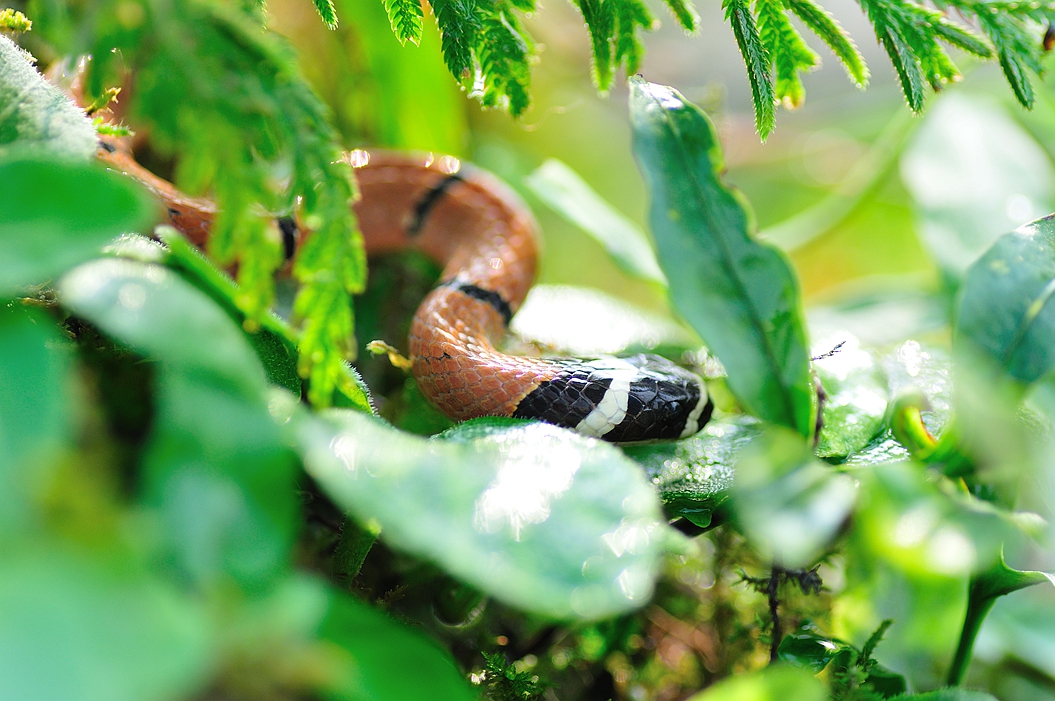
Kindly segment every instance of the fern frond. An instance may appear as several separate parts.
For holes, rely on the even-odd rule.
[[[396,37],[403,46],[409,41],[415,45],[419,45],[423,29],[422,24],[423,12],[420,0],[384,0],[384,5],[389,18],[389,22]]]
[[[810,70],[819,63],[819,57],[806,45],[801,36],[790,23],[781,0],[755,0],[759,37],[771,57],[776,81],[775,90],[776,98],[789,108],[795,108],[801,105],[805,97],[805,90],[798,73]]]
[[[655,18],[646,6],[639,0],[617,0],[615,8],[615,28],[614,67],[624,66],[627,75],[634,75],[638,70],[645,50],[638,35],[638,28],[652,29],[658,24]]]
[[[509,112],[514,116],[519,116],[526,110],[530,102],[528,87],[530,79],[528,64],[528,57],[532,50],[529,40],[515,17],[502,12],[497,12],[484,18],[480,34],[482,41],[478,50],[483,86],[482,104],[487,107],[494,107],[506,102]]]
[[[313,0],[314,5],[323,22],[331,29],[336,29],[338,26],[338,19],[334,5],[332,0]]]
[[[736,40],[746,65],[755,111],[756,130],[763,142],[772,131],[775,122],[774,109],[774,92],[770,70],[770,57],[760,38],[754,17],[744,0],[723,0],[722,5],[727,20],[732,26]]]
[[[593,58],[593,76],[595,85],[600,92],[605,93],[610,88],[614,74],[613,65],[615,19],[614,4],[618,0],[576,0],[590,35]]]
[[[793,13],[830,48],[843,65],[851,80],[859,87],[864,88],[869,78],[869,72],[862,55],[848,34],[831,15],[811,0],[784,0],[785,6]]]
[[[480,26],[480,20],[474,0],[430,0],[441,34],[441,48],[445,62],[451,72],[464,87],[474,74],[473,50],[477,43]]]
[[[691,2],[684,0],[665,0],[667,6],[682,28],[687,32],[694,32],[698,29],[699,21],[699,16]]]

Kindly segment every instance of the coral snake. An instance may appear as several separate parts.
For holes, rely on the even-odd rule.
[[[534,281],[536,265],[536,224],[523,202],[495,177],[447,157],[356,151],[348,156],[356,172],[361,198],[353,205],[370,255],[414,247],[443,265],[442,281],[424,298],[412,322],[408,347],[413,373],[425,396],[451,419],[462,420],[490,415],[538,419],[616,443],[681,438],[695,433],[709,420],[713,406],[701,378],[667,360],[650,354],[621,358],[580,359],[524,357],[505,354],[495,348]],[[216,208],[210,201],[188,197],[135,162],[126,150],[103,138],[98,155],[108,166],[141,181],[167,210],[168,221],[198,246],[204,246]],[[288,257],[295,255],[299,229],[294,219],[279,220]]]

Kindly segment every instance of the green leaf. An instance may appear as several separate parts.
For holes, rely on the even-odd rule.
[[[131,182],[94,164],[21,159],[0,162],[0,182],[5,183],[1,194],[6,202],[0,208],[0,296],[13,296],[28,286],[48,283],[56,276],[86,260],[99,255],[108,241],[122,232],[146,226],[154,214],[153,208]]]
[[[1055,171],[1040,145],[1000,106],[961,94],[950,94],[942,98],[931,109],[900,160],[902,179],[912,196],[923,242],[953,285],[960,281],[968,268],[1000,235],[1055,208]]]
[[[800,107],[805,98],[805,89],[798,73],[808,71],[820,63],[820,58],[805,43],[801,36],[792,25],[786,13],[782,0],[755,0],[755,8],[757,15],[757,26],[759,37],[772,60],[776,82],[775,95],[788,109]]]
[[[0,105],[5,106],[0,113],[0,158],[16,152],[30,152],[73,159],[87,160],[94,156],[99,141],[94,128],[82,110],[75,106],[61,90],[47,82],[36,70],[33,59],[5,36],[0,35]],[[7,183],[17,182],[0,175],[0,181]],[[4,197],[9,196],[5,188]]]
[[[219,269],[183,236],[170,227],[159,227],[158,234],[167,248],[159,248],[156,255],[146,261],[162,263],[181,274],[183,278],[205,293],[226,311],[241,328],[263,364],[269,383],[279,385],[298,395],[302,392],[302,383],[297,371],[298,358],[296,350],[297,334],[286,322],[271,311],[254,320],[248,320],[245,314],[238,306],[238,299],[241,293],[236,283],[224,272]],[[134,257],[139,249],[140,241],[127,254],[121,257]],[[121,245],[126,247],[130,242],[126,239]]]
[[[1055,219],[1048,217],[1031,223],[1001,237],[968,269],[957,308],[954,340],[956,347],[975,353],[1016,380],[1029,384],[1048,374],[1055,365],[1055,305],[1048,304],[1055,290]]]
[[[851,473],[860,482],[859,505],[855,515],[854,539],[863,548],[856,556],[877,559],[917,580],[938,580],[955,581],[976,571],[988,569],[999,557],[1004,544],[1022,543],[1037,521],[1035,515],[1007,511],[967,494],[955,483],[948,479],[926,474],[913,464],[902,462],[855,470]]]
[[[307,469],[328,494],[360,521],[380,524],[387,544],[432,560],[460,579],[518,608],[557,618],[601,618],[641,606],[648,600],[667,536],[655,494],[637,467],[614,447],[546,424],[495,425],[470,423],[444,435],[444,439],[426,440],[389,428],[361,414],[331,409],[318,419],[298,418],[302,452]]]
[[[887,405],[887,388],[876,361],[871,354],[861,348],[857,338],[844,333],[815,344],[814,350],[820,357],[812,364],[825,393],[822,415],[822,428],[816,452],[822,458],[843,458],[864,448],[882,428]]]
[[[670,283],[671,303],[697,332],[728,371],[728,384],[742,406],[759,418],[795,429],[805,437],[812,431],[811,386],[806,342],[797,282],[786,258],[778,249],[753,239],[755,223],[743,196],[723,182],[724,163],[714,128],[704,113],[671,88],[634,80],[630,97],[635,154],[652,196],[650,220],[660,263]]]
[[[1034,99],[1033,88],[1028,73],[1032,72],[1038,74],[1042,72],[1041,53],[1042,44],[1037,42],[1033,30],[1025,25],[1022,19],[1007,13],[979,11],[976,15],[979,26],[993,43],[1002,70],[1018,101],[1028,109],[1032,108]],[[1035,21],[1046,21],[1050,15],[1035,16],[1031,18]],[[1028,14],[1029,10],[1038,8],[1024,8]]]
[[[734,420],[712,420],[696,435],[682,440],[642,446],[624,446],[624,452],[640,464],[659,492],[666,513],[672,517],[683,517],[702,529],[712,526],[716,513],[729,498],[735,474],[733,467],[741,450],[763,431],[759,422],[747,416]]]
[[[33,504],[40,500],[52,474],[54,462],[72,439],[71,413],[75,409],[72,394],[71,358],[54,323],[44,315],[16,306],[0,308],[0,400],[0,532],[5,540],[32,520]]]
[[[735,465],[736,478],[733,493],[733,502],[741,528],[766,559],[791,568],[810,566],[819,557],[847,518],[854,504],[856,490],[853,480],[814,458],[802,438],[793,432],[774,428],[761,436],[739,455]]]
[[[842,63],[850,78],[857,86],[863,88],[867,83],[870,74],[857,47],[848,34],[830,14],[811,0],[784,0],[785,7],[792,12],[812,31],[825,42]]]
[[[145,356],[161,360],[169,367],[186,373],[215,378],[246,399],[261,399],[265,388],[265,376],[262,366],[240,330],[222,309],[203,293],[166,268],[118,259],[101,259],[84,264],[63,277],[58,286],[60,303],[73,313],[90,321],[107,334]]]
[[[276,574],[288,569],[289,552],[300,526],[293,457],[263,401],[248,401],[214,378],[163,368],[157,376],[157,408],[152,432],[145,450],[141,490],[144,501],[158,512],[164,528],[166,552],[193,581],[202,586],[214,585],[229,576],[249,591],[269,587]]]
[[[223,267],[236,263],[240,292],[237,305],[253,320],[267,312],[274,295],[273,271],[283,262],[280,237],[271,212],[295,213],[312,234],[302,245],[293,271],[305,300],[297,306],[306,325],[303,375],[313,375],[319,387],[309,387],[309,398],[322,403],[329,401],[351,332],[351,295],[363,288],[366,272],[365,255],[350,204],[355,196],[350,165],[345,159],[328,110],[303,77],[294,52],[281,36],[262,27],[259,4],[215,3],[181,0],[121,4],[121,0],[109,0],[91,6],[43,6],[39,24],[63,55],[92,54],[84,84],[89,98],[108,84],[122,84],[130,66],[135,68],[137,86],[125,108],[131,122],[149,127],[151,142],[163,157],[178,156],[177,183],[190,192],[213,191],[219,213],[210,230],[209,253]],[[315,365],[323,365],[324,371],[312,372]]]
[[[723,0],[722,5],[726,19],[731,25],[746,67],[754,104],[756,129],[763,143],[775,126],[774,105],[775,98],[770,70],[771,58],[761,40],[752,14],[746,0]]]
[[[687,701],[789,701],[824,701],[828,698],[823,685],[808,672],[783,665],[774,665],[760,671],[740,675],[720,681],[704,691],[690,697]]]
[[[597,194],[578,174],[560,160],[550,158],[523,181],[535,195],[565,219],[578,227],[601,245],[619,268],[630,276],[666,287],[667,281],[657,262],[650,241],[641,229]]]
[[[400,43],[405,45],[408,40],[415,45],[419,45],[422,35],[422,19],[423,13],[420,0],[384,0],[384,5],[387,12],[392,29]]]
[[[16,551],[6,550],[0,580],[0,697],[25,701],[137,701],[192,697],[204,690],[216,656],[212,631],[202,606],[139,567],[126,556],[113,553],[80,551],[43,542],[28,542]]]
[[[341,669],[339,678],[325,682],[322,690],[327,698],[343,701],[418,701],[422,699],[441,699],[445,701],[472,701],[478,698],[476,693],[468,684],[448,653],[427,636],[342,593],[333,593],[329,610],[319,629],[319,638],[333,644]]]
[[[78,316],[87,319],[115,339],[159,363],[157,413],[146,453],[141,488],[147,503],[156,509],[165,523],[167,547],[185,572],[202,584],[226,572],[248,587],[258,586],[283,567],[297,527],[292,458],[269,414],[264,370],[242,332],[214,301],[166,268],[112,258],[85,264],[65,276],[59,284],[60,302]]]

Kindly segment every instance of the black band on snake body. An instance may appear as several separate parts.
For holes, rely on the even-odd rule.
[[[414,207],[407,229],[408,234],[413,237],[420,232],[431,210],[437,205],[449,188],[455,184],[463,181],[463,177],[458,171],[448,175],[420,198]]]
[[[520,402],[513,417],[539,419],[613,442],[624,443],[682,438],[696,433],[710,418],[714,407],[699,377],[660,357],[651,355],[638,355],[625,358],[607,358],[590,361],[567,361],[567,371],[553,379],[543,382]]]
[[[506,328],[510,324],[513,314],[510,304],[497,292],[485,289],[476,285],[454,279],[439,283],[438,287],[447,287],[455,289],[472,298],[486,303],[493,307],[502,317]]]

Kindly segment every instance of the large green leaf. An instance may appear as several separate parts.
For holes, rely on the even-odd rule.
[[[30,504],[42,495],[38,493],[47,483],[53,461],[71,437],[72,390],[69,355],[53,322],[43,315],[16,306],[0,309],[0,444],[0,533],[9,536],[31,513]]]
[[[153,208],[129,179],[106,171],[96,164],[46,160],[19,159],[0,161],[0,181],[3,185],[4,204],[0,208],[0,296],[11,296],[27,286],[46,283],[73,266],[98,255],[108,241],[123,232],[147,225],[153,215]]]
[[[802,437],[786,429],[771,428],[740,454],[735,466],[736,473],[733,498],[737,519],[743,531],[766,558],[790,568],[811,566],[837,533],[853,507],[856,495],[855,481],[814,457]]]
[[[32,58],[5,36],[0,35],[0,103],[3,107],[0,117],[0,157],[16,152],[45,153],[66,158],[87,160],[93,156],[97,148],[97,134],[89,119],[61,90],[46,81],[33,66]],[[0,175],[0,181],[7,185],[10,181]],[[78,193],[64,192],[70,196]],[[21,202],[18,198],[9,202]]]
[[[473,701],[477,697],[447,652],[433,641],[382,613],[344,594],[333,593],[329,610],[319,630],[319,637],[340,647],[343,674],[325,686],[324,695],[336,701],[418,701],[425,698],[446,701]]]
[[[671,88],[634,79],[631,86],[630,101],[635,153],[651,192],[651,224],[660,264],[668,278],[672,303],[726,367],[729,387],[744,407],[757,416],[807,435],[812,431],[809,359],[797,283],[786,257],[776,248],[753,239],[755,223],[743,196],[723,182],[724,161],[713,125],[702,111]]]
[[[980,355],[982,359],[1023,383],[1032,383],[1047,374],[1055,365],[1055,305],[1049,304],[1055,291],[1055,218],[1045,217],[1002,236],[968,270],[957,309],[954,341],[961,349]]]
[[[913,198],[922,241],[945,273],[957,283],[971,264],[1002,234],[1053,209],[1055,180],[1051,162],[1039,144],[1000,107],[960,93],[945,95],[929,111],[901,160],[901,175]]]
[[[861,347],[858,339],[843,332],[814,345],[816,356],[814,368],[824,392],[822,427],[816,451],[818,456],[826,458],[844,458],[864,448],[881,429],[887,405],[887,388],[875,358]]]
[[[806,671],[782,665],[774,665],[760,671],[736,676],[722,681],[702,692],[690,697],[689,701],[823,701],[828,698],[824,687],[812,674]]]
[[[157,410],[140,486],[148,503],[157,508],[165,524],[170,553],[192,577],[205,582],[225,571],[247,585],[257,585],[286,564],[286,554],[296,531],[292,457],[269,415],[264,369],[239,328],[214,301],[167,268],[120,259],[104,259],[88,263],[67,274],[59,284],[60,302],[78,316],[89,320],[113,338],[159,363]]]
[[[697,434],[685,439],[648,445],[623,447],[624,452],[642,465],[646,473],[659,491],[666,513],[671,516],[681,516],[702,529],[711,526],[717,510],[728,500],[735,475],[733,468],[740,450],[760,434],[763,429],[761,423],[750,417],[736,417],[732,419],[712,420]]]
[[[890,701],[998,701],[995,697],[987,693],[980,691],[958,688],[947,688],[919,694],[907,694],[896,697]]]
[[[333,409],[317,419],[303,417],[298,424],[306,467],[327,493],[360,521],[380,524],[386,543],[435,561],[455,576],[517,607],[560,618],[601,618],[634,608],[649,600],[661,553],[672,533],[662,522],[658,499],[638,467],[613,446],[546,424],[515,422],[465,424],[439,439],[426,440],[392,429],[363,414]]]
[[[213,664],[214,644],[203,607],[131,562],[126,556],[114,553],[80,551],[47,543],[25,543],[18,551],[4,550],[4,566],[0,568],[0,698],[26,701],[161,701],[193,695],[204,686]]]
[[[88,319],[114,338],[146,356],[158,359],[174,369],[214,377],[224,381],[247,397],[259,396],[265,386],[265,374],[259,361],[239,329],[218,304],[172,271],[160,266],[119,259],[100,259],[88,263],[72,271],[61,280],[58,289],[61,303],[77,315]]]

